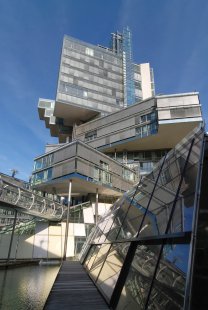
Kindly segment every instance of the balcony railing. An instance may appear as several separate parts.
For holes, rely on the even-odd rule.
[[[19,187],[16,185],[6,181],[0,178],[0,202],[2,202],[13,207],[23,213],[27,213],[37,217],[50,219],[56,221],[61,220],[64,212],[64,206],[47,198],[41,196],[23,188]]]

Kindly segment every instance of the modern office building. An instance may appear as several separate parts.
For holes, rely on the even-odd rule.
[[[152,70],[148,64],[135,65],[133,61],[131,42],[131,33],[127,27],[122,34],[117,32],[112,34],[110,47],[95,46],[67,36],[64,37],[58,81],[56,98],[52,100],[48,99],[39,99],[38,108],[40,119],[45,121],[46,127],[50,129],[51,135],[58,138],[59,144],[46,145],[45,153],[36,157],[34,167],[32,182],[33,188],[44,193],[44,195],[57,195],[64,200],[68,197],[71,205],[87,203],[94,214],[94,218],[90,223],[97,223],[104,204],[106,209],[143,177],[151,172],[161,158],[165,155],[191,131],[202,123],[201,107],[198,93],[190,93],[155,96]],[[83,222],[87,223],[85,218]]]
[[[0,258],[10,257],[14,259],[53,259],[79,256],[87,272],[106,301],[106,308],[121,310],[154,309],[207,309],[206,289],[208,280],[207,269],[208,246],[207,235],[208,227],[207,223],[208,139],[204,129],[198,92],[164,95],[155,95],[152,71],[148,64],[135,65],[133,61],[130,32],[128,28],[121,33],[117,32],[112,34],[110,48],[96,46],[65,36],[62,51],[56,99],[40,99],[38,105],[40,119],[44,121],[52,136],[58,137],[58,144],[46,145],[44,154],[36,156],[31,186],[42,195],[28,191],[5,180],[0,188],[1,192],[1,202],[14,208],[16,215],[18,208],[31,215],[42,219],[42,223],[31,220],[27,223],[19,223],[1,230],[1,242],[4,247]],[[61,294],[61,285],[57,287],[56,294]],[[48,198],[60,198],[59,203]],[[9,244],[11,230],[13,235]],[[89,237],[83,248],[86,237]],[[79,286],[83,283],[79,278]]]

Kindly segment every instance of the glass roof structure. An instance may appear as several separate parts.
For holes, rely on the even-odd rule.
[[[193,237],[197,229],[197,218],[200,198],[198,194],[200,190],[204,144],[204,128],[196,128],[187,136],[159,162],[156,168],[129,191],[122,196],[112,207],[110,211],[98,224],[94,233],[82,253],[82,263],[111,308],[116,309],[184,309],[190,307],[192,274],[195,246]]]

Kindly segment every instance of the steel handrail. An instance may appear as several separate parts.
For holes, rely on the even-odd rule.
[[[0,177],[0,201],[8,203],[15,207],[19,207],[31,211],[29,212],[35,211],[40,217],[43,215],[46,217],[51,217],[55,219],[61,220],[64,212],[64,207],[59,203],[37,194],[30,190],[21,187],[11,182],[6,181]],[[26,203],[28,203],[28,207],[27,208]],[[48,209],[47,206],[51,206]],[[41,208],[41,210],[38,209]]]

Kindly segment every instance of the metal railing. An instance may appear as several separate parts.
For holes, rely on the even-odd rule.
[[[56,202],[45,197],[43,197],[35,193],[30,190],[27,190],[7,181],[0,178],[0,202],[2,202],[13,207],[20,212],[25,213],[42,218],[58,221],[61,220],[64,212],[64,206]]]

